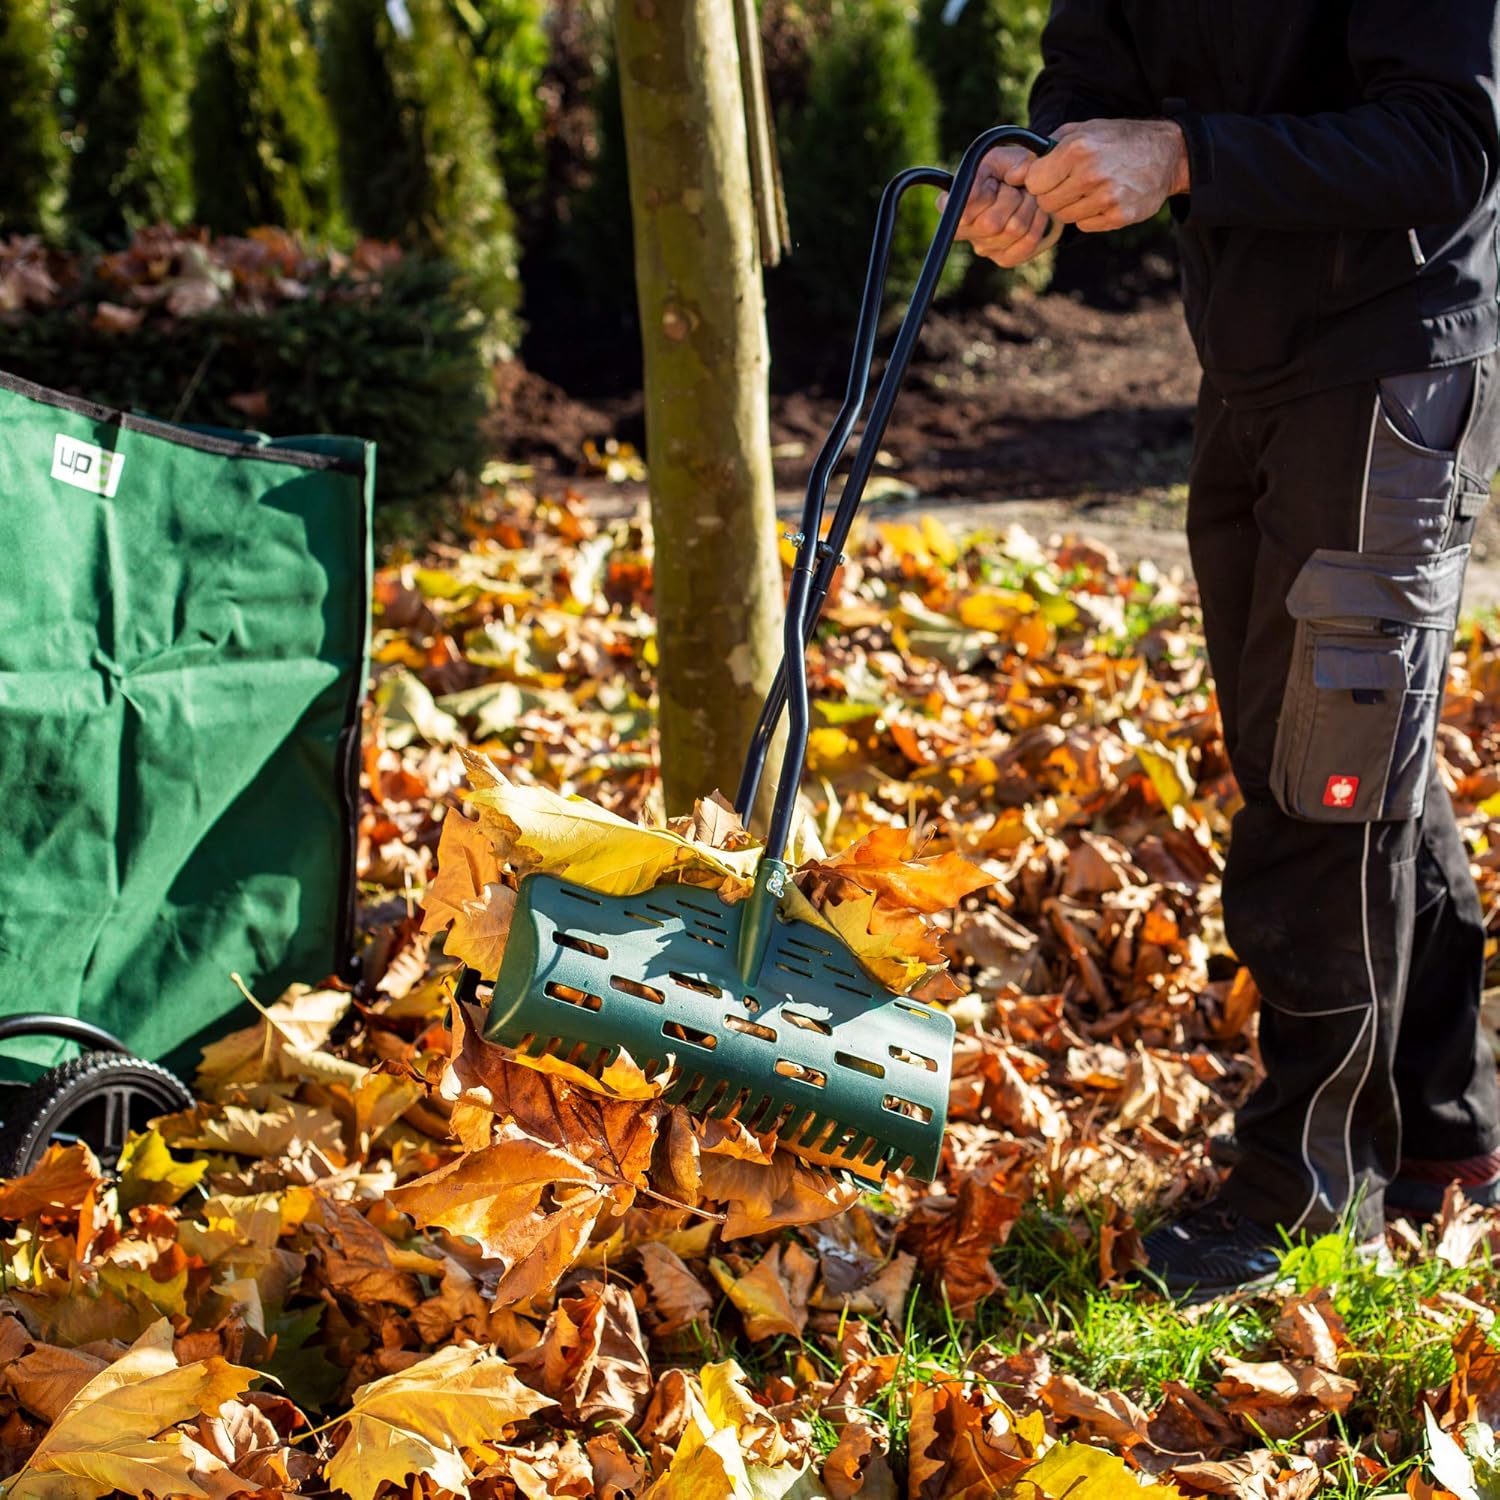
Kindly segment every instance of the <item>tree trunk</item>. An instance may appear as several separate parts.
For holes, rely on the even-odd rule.
[[[781,595],[769,440],[767,335],[737,51],[734,0],[617,0],[616,33],[632,202],[655,556],[654,587],[659,629],[661,761],[667,809],[674,814],[690,810],[693,799],[717,788],[732,798],[757,711],[780,654]]]

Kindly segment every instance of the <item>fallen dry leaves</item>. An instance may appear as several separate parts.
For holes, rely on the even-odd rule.
[[[1082,542],[1041,546],[1021,533],[960,540],[934,519],[876,524],[851,543],[811,665],[815,730],[798,836],[797,908],[841,934],[881,980],[946,1002],[961,1025],[942,1171],[932,1185],[890,1179],[877,1194],[842,1182],[733,1120],[694,1119],[625,1055],[596,1078],[554,1058],[520,1059],[486,1042],[451,986],[457,960],[492,974],[505,948],[516,878],[539,869],[619,892],[673,877],[738,900],[759,852],[720,800],[667,825],[652,770],[650,560],[641,527],[513,490],[467,517],[464,540],[391,565],[377,576],[377,691],[364,748],[362,988],[296,988],[205,1051],[194,1107],[138,1137],[108,1178],[82,1145],[58,1146],[30,1176],[0,1185],[7,1286],[0,1301],[0,1453],[11,1496],[232,1495],[704,1497],[1133,1499],[1138,1492],[1306,1500],[1334,1464],[1360,1484],[1398,1490],[1362,1351],[1325,1290],[1262,1299],[1255,1347],[1218,1347],[1201,1371],[1145,1389],[1125,1378],[1083,1379],[1078,1349],[1042,1317],[1017,1324],[1004,1351],[975,1328],[1020,1263],[1007,1247],[1034,1205],[1027,1251],[1092,1266],[1103,1297],[1139,1298],[1137,1208],[1193,1197],[1214,1180],[1203,1146],[1254,1081],[1255,986],[1228,957],[1215,912],[1233,788],[1204,674],[1195,610],[1177,583]],[[1457,667],[1443,731],[1444,762],[1491,909],[1500,881],[1500,651],[1477,630]],[[1489,1305],[1446,1291],[1422,1307],[1453,1366],[1427,1397],[1436,1433],[1466,1433],[1500,1413]],[[1473,1264],[1496,1240],[1495,1220],[1452,1199],[1433,1241],[1446,1264]],[[22,246],[7,264],[11,298],[47,297],[45,257]],[[957,1342],[941,1361],[906,1329],[947,1321]],[[1482,1460],[1436,1444],[1431,1450],[1458,1485]],[[1412,1474],[1412,1500],[1449,1493]]]

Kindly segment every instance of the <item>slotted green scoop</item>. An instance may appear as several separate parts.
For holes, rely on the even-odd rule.
[[[730,907],[710,891],[670,882],[631,897],[607,896],[543,874],[523,878],[499,975],[488,985],[472,970],[464,975],[461,998],[490,1002],[484,1035],[523,1053],[555,1055],[597,1072],[623,1047],[650,1071],[671,1058],[676,1068],[667,1097],[700,1112],[737,1119],[759,1132],[777,1130],[782,1146],[872,1178],[899,1169],[928,1180],[937,1172],[946,1117],[954,1027],[947,1014],[882,987],[835,936],[779,910],[791,871],[784,860],[810,728],[804,649],[815,627],[981,161],[997,145],[1018,144],[1042,154],[1053,143],[1020,127],[989,130],[968,149],[956,173],[917,167],[895,177],[882,196],[845,402],[810,477],[788,594],[783,662],[760,715],[735,804],[743,818],[753,806],[772,738],[785,708],[791,710],[788,743],[762,861],[750,899]],[[917,185],[941,188],[949,198],[875,397],[825,542],[819,539],[828,485],[864,405],[896,214],[903,193]]]

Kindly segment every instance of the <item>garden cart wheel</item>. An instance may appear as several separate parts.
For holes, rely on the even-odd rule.
[[[114,1052],[90,1052],[46,1072],[5,1104],[4,1138],[0,1145],[0,1176],[17,1176],[37,1166],[49,1144],[87,1142],[106,1172],[115,1168],[130,1132],[143,1130],[153,1118],[191,1106],[193,1097],[181,1080],[157,1064]]]

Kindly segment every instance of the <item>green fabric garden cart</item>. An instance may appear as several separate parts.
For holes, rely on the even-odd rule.
[[[271,999],[289,982],[351,972],[360,723],[368,660],[374,444],[344,437],[282,438],[196,429],[124,415],[0,374],[0,1068],[8,1085],[0,1094],[0,1171],[26,1170],[53,1138],[84,1137],[109,1161],[132,1128],[189,1098],[167,1066],[189,1064],[202,1040],[242,1018],[231,972]]]

